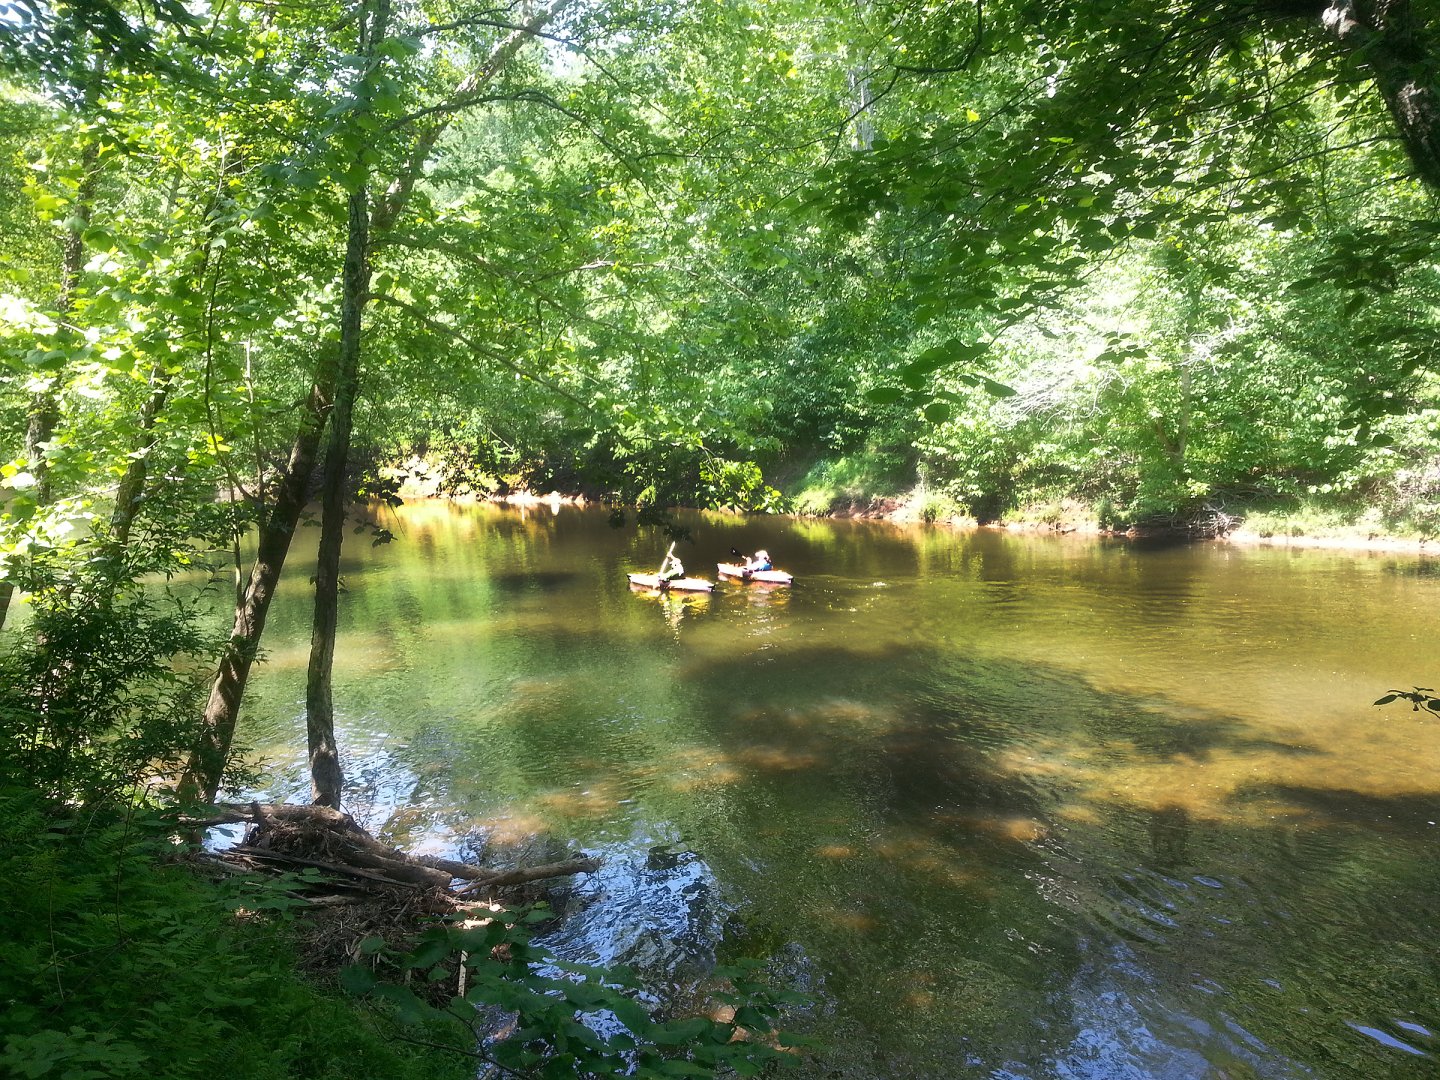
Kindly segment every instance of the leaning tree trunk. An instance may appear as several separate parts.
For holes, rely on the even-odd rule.
[[[425,163],[450,121],[444,118],[416,134],[404,169],[377,203],[372,217],[365,185],[350,197],[349,230],[343,280],[340,354],[323,481],[322,532],[316,572],[311,652],[307,672],[307,733],[313,803],[339,809],[343,780],[334,728],[332,673],[338,615],[338,578],[345,519],[345,483],[362,349],[363,311],[368,295],[371,272],[369,249],[371,231],[382,232],[392,227],[407,203]],[[506,37],[451,95],[456,103],[470,99],[515,53],[573,0],[556,0]],[[372,22],[365,29],[364,50],[371,53],[385,37],[390,13],[389,0],[378,0]]]
[[[341,336],[334,404],[331,412],[324,467],[321,536],[316,572],[311,652],[307,672],[307,734],[313,804],[340,809],[343,780],[334,728],[332,671],[338,615],[338,579],[346,509],[346,476],[362,345],[363,310],[370,279],[368,248],[369,204],[364,186],[349,199],[349,233],[343,273]]]
[[[213,802],[232,745],[240,705],[278,579],[303,507],[305,490],[332,404],[337,407],[339,360],[321,365],[275,506],[261,530],[259,549],[245,592],[237,602],[233,632],[218,667],[197,745],[189,760],[179,789],[183,800]],[[330,607],[330,615],[316,614],[317,635],[323,646],[310,665],[324,711],[317,719],[307,719],[312,759],[316,758],[316,731],[320,733],[322,769],[335,768],[323,781],[314,780],[316,798],[332,791],[338,803],[339,779],[338,757],[334,754],[333,717],[330,700],[341,525],[338,521],[328,529],[334,546],[335,594],[327,603],[320,596],[321,573],[317,571],[317,608]],[[460,82],[450,99],[457,110],[484,100],[477,93],[521,47],[574,0],[555,0],[499,43],[481,66]],[[430,154],[450,122],[447,117],[417,132],[405,167],[377,204],[368,233],[389,229],[403,210]],[[341,485],[349,443],[349,414],[358,380],[361,316],[369,282],[369,261],[361,259],[357,278],[349,278],[351,244],[347,244],[346,288],[355,285],[353,313],[354,352],[346,359],[354,365],[346,413],[344,439],[327,446],[326,493],[338,489],[331,482],[330,459],[339,461]],[[377,3],[375,27],[367,37],[370,42],[382,41],[390,5]],[[342,340],[350,305],[342,311]],[[307,710],[312,695],[307,685]]]
[[[260,527],[257,553],[243,594],[237,600],[232,631],[219,662],[196,744],[187,763],[179,789],[183,801],[214,802],[233,741],[240,705],[283,566],[305,505],[309,481],[317,460],[319,447],[334,389],[336,363],[331,355],[322,355],[290,457],[277,489],[275,504]]]

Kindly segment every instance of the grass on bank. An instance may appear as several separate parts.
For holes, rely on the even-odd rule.
[[[297,974],[283,914],[283,896],[241,895],[236,885],[205,881],[165,858],[170,851],[155,823],[88,816],[79,810],[60,813],[28,791],[0,788],[0,1075],[63,1080],[106,1078],[265,1080],[353,1080],[359,1076],[404,1080],[463,1080],[474,1071],[459,1055],[415,1048],[389,1037],[374,1014],[339,993],[311,986]]]
[[[778,475],[774,480],[789,497],[794,513],[804,516],[823,516],[853,508],[865,508],[877,502],[894,500],[895,493],[909,490],[914,481],[914,462],[896,454],[865,452],[812,463],[795,478]]]
[[[1384,514],[1378,507],[1340,507],[1291,502],[1256,506],[1249,509],[1239,529],[1263,538],[1304,538],[1353,542],[1362,542],[1384,539],[1419,541],[1434,538],[1432,533],[1416,521]]]

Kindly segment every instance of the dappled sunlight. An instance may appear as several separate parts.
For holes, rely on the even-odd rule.
[[[895,709],[842,698],[828,698],[814,703],[781,708],[765,707],[745,710],[735,717],[737,728],[745,732],[750,745],[731,750],[735,759],[761,769],[793,769],[810,768],[833,762],[847,745],[866,742],[900,726],[901,718]]]
[[[735,784],[744,779],[744,774],[728,763],[717,763],[703,772],[667,776],[666,783],[671,790],[682,793],[692,792],[713,786]]]
[[[734,759],[749,768],[770,772],[788,772],[812,769],[821,763],[822,759],[818,754],[810,751],[776,746],[753,745],[737,749],[734,753]]]
[[[879,930],[882,924],[877,918],[863,911],[837,907],[827,907],[812,911],[813,917],[847,933],[861,936],[873,934]]]
[[[679,747],[666,752],[656,761],[646,766],[643,771],[647,778],[660,781],[670,789],[677,792],[691,792],[718,785],[736,784],[745,777],[726,754],[710,747]]]
[[[496,703],[497,707],[507,713],[517,714],[510,719],[522,721],[531,713],[545,713],[563,707],[567,700],[567,687],[573,680],[565,678],[521,677],[512,679],[504,685],[505,697],[503,703]]]
[[[1073,800],[1156,808],[1174,804],[1201,818],[1247,826],[1263,825],[1279,818],[1307,819],[1310,815],[1275,790],[1351,791],[1370,798],[1433,798],[1440,813],[1440,738],[1426,739],[1423,727],[1398,710],[1393,716],[1349,710],[1316,718],[1316,722],[1284,738],[1273,723],[1238,717],[1156,715],[1143,739],[1113,735],[1100,742],[1093,727],[1074,729],[1069,743],[1057,732],[994,755],[994,767],[1004,774],[1071,789]],[[1076,815],[1078,803],[1071,801],[1066,813]]]
[[[914,1011],[929,1011],[937,1005],[937,997],[934,991],[916,988],[906,992],[901,999],[907,1009]]]
[[[308,642],[304,643],[296,640],[282,647],[269,649],[263,654],[261,663],[264,667],[277,672],[285,672],[299,670],[305,670],[308,664],[310,649]]]
[[[489,817],[472,818],[470,823],[476,831],[497,843],[504,845],[515,845],[550,832],[552,827],[548,820],[537,815],[519,812],[511,812]]]
[[[984,835],[992,838],[1011,841],[1021,844],[1033,844],[1045,839],[1049,831],[1044,823],[1030,817],[1009,817],[993,816],[975,813],[947,813],[936,814],[937,824],[958,829],[967,833]]]
[[[610,529],[599,513],[472,509],[452,532],[445,507],[426,507],[396,544],[375,551],[375,575],[353,569],[335,691],[356,802],[374,796],[373,818],[387,838],[410,844],[633,846],[634,913],[662,902],[707,919],[846,1001],[882,1001],[890,1026],[932,1043],[942,1064],[970,1051],[943,1033],[1016,1024],[1016,1008],[1037,1008],[1064,1045],[1074,996],[1105,996],[1117,970],[1133,970],[1141,1002],[1185,999],[1192,979],[1253,1010],[1257,971],[1280,980],[1279,1015],[1327,999],[1331,977],[1306,990],[1306,965],[1332,941],[1361,942],[1344,955],[1379,958],[1360,976],[1386,986],[1385,968],[1429,932],[1440,818],[1440,725],[1368,703],[1431,659],[1435,579],[1362,576],[1296,597],[1292,562],[1214,559],[1201,548],[1155,560],[1124,547],[855,523],[687,516],[704,554],[765,546],[798,575],[794,588],[769,593],[726,583],[705,598],[632,594],[623,575],[664,548],[651,533]],[[279,608],[247,722],[284,770],[284,793],[303,797],[303,679],[309,644],[308,595],[300,588]],[[1420,1023],[1427,998],[1401,986],[1396,997]],[[715,878],[703,888],[677,871],[703,861]]]
[[[1085,826],[1092,827],[1100,825],[1104,820],[1099,808],[1094,805],[1081,802],[1068,802],[1057,805],[1051,812],[1051,816],[1055,821],[1077,826]]]
[[[1032,779],[1065,780],[1111,765],[1119,753],[1126,751],[1124,746],[1092,744],[1066,744],[1055,738],[1045,737],[1028,744],[1005,749],[995,754],[992,759],[995,768],[1004,773]]]
[[[808,706],[786,708],[775,715],[775,719],[789,728],[801,730],[823,725],[839,728],[839,735],[874,735],[895,727],[901,721],[897,711],[892,707],[842,698],[829,698]]]
[[[627,795],[612,782],[601,780],[593,782],[579,790],[550,791],[538,793],[534,800],[547,810],[563,818],[586,819],[602,819],[612,816],[616,807]]]
[[[966,862],[952,850],[938,842],[931,832],[900,829],[893,829],[875,841],[870,849],[874,856],[905,872],[921,874],[941,882],[950,887],[968,888],[986,880],[988,876],[982,868]]]

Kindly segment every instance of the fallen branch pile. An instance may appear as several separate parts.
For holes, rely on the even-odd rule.
[[[340,969],[362,960],[362,942],[377,937],[401,949],[438,916],[451,916],[484,922],[504,907],[523,905],[549,896],[545,886],[533,886],[517,895],[516,887],[593,871],[599,861],[585,858],[500,870],[434,857],[416,857],[377,841],[345,814],[323,806],[251,804],[247,807],[230,807],[214,818],[185,823],[194,829],[245,822],[249,827],[241,843],[223,851],[193,856],[202,870],[218,874],[289,874],[279,887],[290,902],[300,905],[307,917],[296,921],[291,934],[303,967],[322,979],[333,978]],[[458,983],[447,980],[436,982],[430,991],[447,1001]],[[454,973],[463,994],[463,972]]]
[[[348,815],[323,806],[252,804],[248,807],[230,807],[217,817],[191,824],[198,826],[244,823],[251,825],[242,843],[207,858],[207,862],[226,872],[313,869],[327,874],[326,887],[302,898],[309,903],[328,905],[363,902],[375,889],[406,889],[429,894],[432,910],[443,910],[447,902],[457,911],[468,901],[497,889],[594,871],[599,862],[586,858],[505,870],[491,869],[437,857],[411,855],[375,840]]]

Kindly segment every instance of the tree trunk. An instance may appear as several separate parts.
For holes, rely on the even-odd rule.
[[[232,745],[240,704],[289,544],[304,505],[305,490],[332,404],[339,410],[340,369],[348,363],[351,373],[344,411],[344,434],[326,447],[325,508],[321,514],[332,524],[322,527],[322,552],[317,574],[316,615],[312,631],[312,654],[307,680],[307,726],[311,754],[313,798],[338,805],[341,776],[334,744],[331,678],[338,593],[338,562],[343,521],[343,484],[361,345],[362,314],[369,286],[368,235],[390,228],[403,210],[431,152],[448,125],[446,118],[418,133],[405,166],[362,227],[360,253],[352,280],[351,269],[356,237],[357,197],[364,213],[363,191],[352,196],[342,306],[342,354],[347,349],[347,325],[353,335],[353,352],[321,368],[307,405],[307,418],[295,442],[274,509],[261,531],[259,550],[243,597],[236,606],[234,627],[216,674],[196,749],[187,764],[179,791],[183,800],[213,802]],[[450,100],[458,110],[534,35],[574,0],[555,0],[497,45],[481,66],[459,84]],[[389,0],[380,0],[361,51],[383,40],[389,15]],[[341,518],[335,520],[329,509],[332,492],[336,494]],[[330,583],[322,585],[325,564],[334,560]]]
[[[260,527],[258,549],[243,596],[237,602],[231,636],[222,653],[195,746],[187,763],[179,790],[182,801],[214,802],[231,748],[243,694],[283,566],[305,505],[309,481],[317,461],[319,446],[334,392],[336,361],[328,352],[322,356],[290,457],[277,488],[275,504]]]
[[[306,713],[312,804],[340,809],[343,778],[334,728],[332,673],[338,615],[339,568],[346,514],[346,478],[363,342],[363,311],[369,292],[371,211],[368,192],[369,168],[362,163],[366,175],[349,197],[347,245],[342,271],[342,299],[339,354],[322,483],[322,521],[315,584],[311,650],[307,670]],[[374,10],[367,10],[360,29],[360,51],[370,57],[387,35],[391,0],[375,0]]]
[[[1266,18],[1318,20],[1324,31],[1345,49],[1358,57],[1372,73],[1375,85],[1393,119],[1400,140],[1420,180],[1433,191],[1440,191],[1440,84],[1440,28],[1430,25],[1424,13],[1417,14],[1411,0],[1262,0],[1257,4],[1237,5],[1245,11]]]
[[[101,559],[108,564],[100,598],[100,606],[108,608],[119,585],[126,548],[144,495],[148,473],[148,459],[157,439],[155,430],[156,420],[167,401],[174,379],[157,367],[152,372],[150,393],[140,408],[138,419],[139,434],[127,462],[125,470],[118,485],[108,529],[101,538]]]
[[[345,527],[346,477],[363,343],[363,311],[368,295],[371,273],[369,257],[370,232],[383,232],[394,225],[448,121],[443,120],[422,131],[413,144],[406,168],[371,212],[365,185],[350,196],[349,231],[343,276],[341,338],[334,404],[331,414],[323,480],[322,531],[316,571],[311,651],[307,671],[307,731],[312,803],[339,809],[344,779],[335,738],[332,675],[338,617],[339,565]],[[457,88],[452,98],[460,102],[494,76],[519,48],[572,1],[557,0],[497,45],[483,64]],[[365,31],[364,50],[370,53],[385,38],[390,11],[388,0],[380,0]]]
[[[1330,0],[1322,15],[1322,24],[1344,47],[1362,56],[1395,123],[1400,138],[1421,180],[1433,190],[1440,191],[1440,102],[1437,98],[1437,76],[1440,72],[1440,57],[1435,53],[1440,44],[1435,30],[1416,14],[1410,0]]]
[[[323,475],[322,529],[316,573],[311,652],[307,672],[307,729],[312,802],[339,810],[343,780],[334,728],[332,672],[338,614],[339,565],[345,525],[347,468],[362,346],[363,313],[370,277],[368,250],[369,212],[367,190],[363,187],[349,197],[349,232],[343,274],[341,336],[334,404],[331,412]]]

